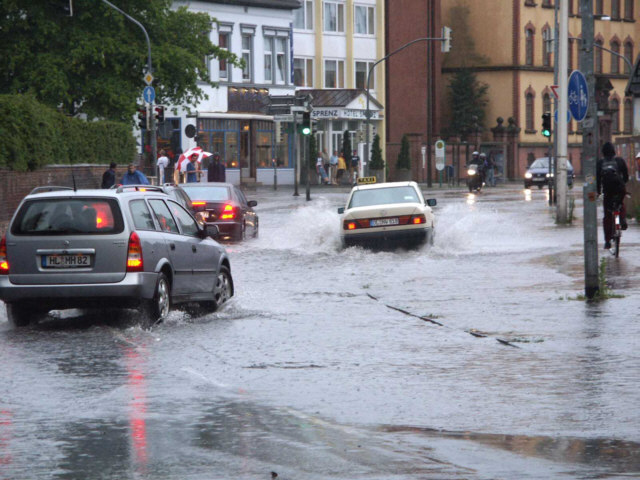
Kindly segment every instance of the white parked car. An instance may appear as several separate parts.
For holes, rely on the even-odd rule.
[[[341,240],[344,247],[356,245],[384,248],[400,246],[412,247],[426,243],[433,244],[435,232],[434,227],[434,216],[431,207],[436,205],[436,199],[429,199],[425,201],[417,182],[396,182],[354,186],[350,194],[346,206],[337,210],[341,215]]]

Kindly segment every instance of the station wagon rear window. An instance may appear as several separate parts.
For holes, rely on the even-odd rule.
[[[114,234],[121,233],[124,229],[124,222],[117,201],[113,199],[99,198],[44,198],[26,201],[20,209],[12,226],[12,233],[18,235],[53,235]]]
[[[230,192],[228,187],[220,186],[192,186],[185,184],[183,188],[192,200],[211,201],[211,202],[222,201],[230,200]]]

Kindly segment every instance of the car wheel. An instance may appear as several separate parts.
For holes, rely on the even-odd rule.
[[[32,310],[23,305],[17,304],[6,304],[7,316],[9,322],[15,327],[23,327],[28,326],[31,321],[31,317],[35,314]]]
[[[170,309],[170,296],[171,286],[167,277],[164,273],[160,273],[157,280],[154,296],[152,300],[149,300],[145,306],[144,311],[145,320],[152,325],[163,320],[168,316]]]
[[[212,303],[211,307],[213,311],[217,310],[233,296],[234,292],[233,281],[229,270],[225,265],[221,266],[215,281],[214,290],[214,300]]]

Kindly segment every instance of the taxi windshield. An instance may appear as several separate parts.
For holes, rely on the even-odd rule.
[[[363,207],[384,204],[409,203],[421,203],[418,194],[413,186],[400,186],[396,187],[356,190],[352,196],[348,208]]]

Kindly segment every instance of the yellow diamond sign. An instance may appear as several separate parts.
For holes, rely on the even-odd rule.
[[[152,83],[154,78],[152,74],[150,73],[148,73],[143,77],[145,82],[147,85],[151,85]]]

